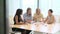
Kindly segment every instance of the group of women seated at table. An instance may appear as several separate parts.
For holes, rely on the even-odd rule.
[[[27,12],[25,14],[24,13],[22,17],[23,10],[21,9],[17,9],[16,13],[14,17],[14,26],[16,24],[20,24],[31,23],[31,21],[39,22],[43,22],[48,24],[52,24],[56,21],[55,20],[53,13],[53,10],[51,9],[48,10],[48,15],[46,19],[44,19],[43,14],[42,14],[40,9],[38,8],[37,7],[36,12],[32,18],[32,10],[31,12],[32,9],[31,8],[27,8]],[[12,28],[13,31],[20,31],[21,33],[22,34],[28,34],[32,31],[31,30],[27,30],[16,28]]]

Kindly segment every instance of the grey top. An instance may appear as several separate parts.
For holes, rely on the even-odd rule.
[[[32,20],[32,15],[27,15],[27,13],[26,13],[23,15],[24,21],[31,20]]]

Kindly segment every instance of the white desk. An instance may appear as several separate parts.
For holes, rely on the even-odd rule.
[[[60,29],[60,23],[50,24],[49,25],[45,23],[44,25],[42,22],[37,23],[39,22],[36,23],[30,24],[17,25],[11,25],[11,27],[20,28],[24,29],[29,30],[40,32],[51,33],[55,33],[59,31],[60,31],[59,27]]]

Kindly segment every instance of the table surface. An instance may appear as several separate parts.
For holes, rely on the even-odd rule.
[[[21,28],[23,29],[30,30],[40,32],[51,33],[55,33],[59,31],[60,31],[59,27],[60,29],[60,23],[48,24],[41,22],[34,22],[36,23],[32,23],[30,24],[28,23],[20,25],[11,25],[12,29],[13,27],[17,28]]]

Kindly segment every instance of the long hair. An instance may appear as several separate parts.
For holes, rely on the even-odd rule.
[[[17,14],[17,16],[21,15],[23,10],[21,9],[17,9],[16,12],[15,17]]]
[[[29,11],[30,9],[31,11],[31,8],[27,8],[27,15]],[[31,15],[31,14],[30,13],[30,15]]]
[[[18,23],[21,19],[21,16],[20,16],[22,13],[22,9],[18,9],[17,8],[16,13],[14,17],[14,24],[16,24],[15,17],[17,14],[18,18]]]

